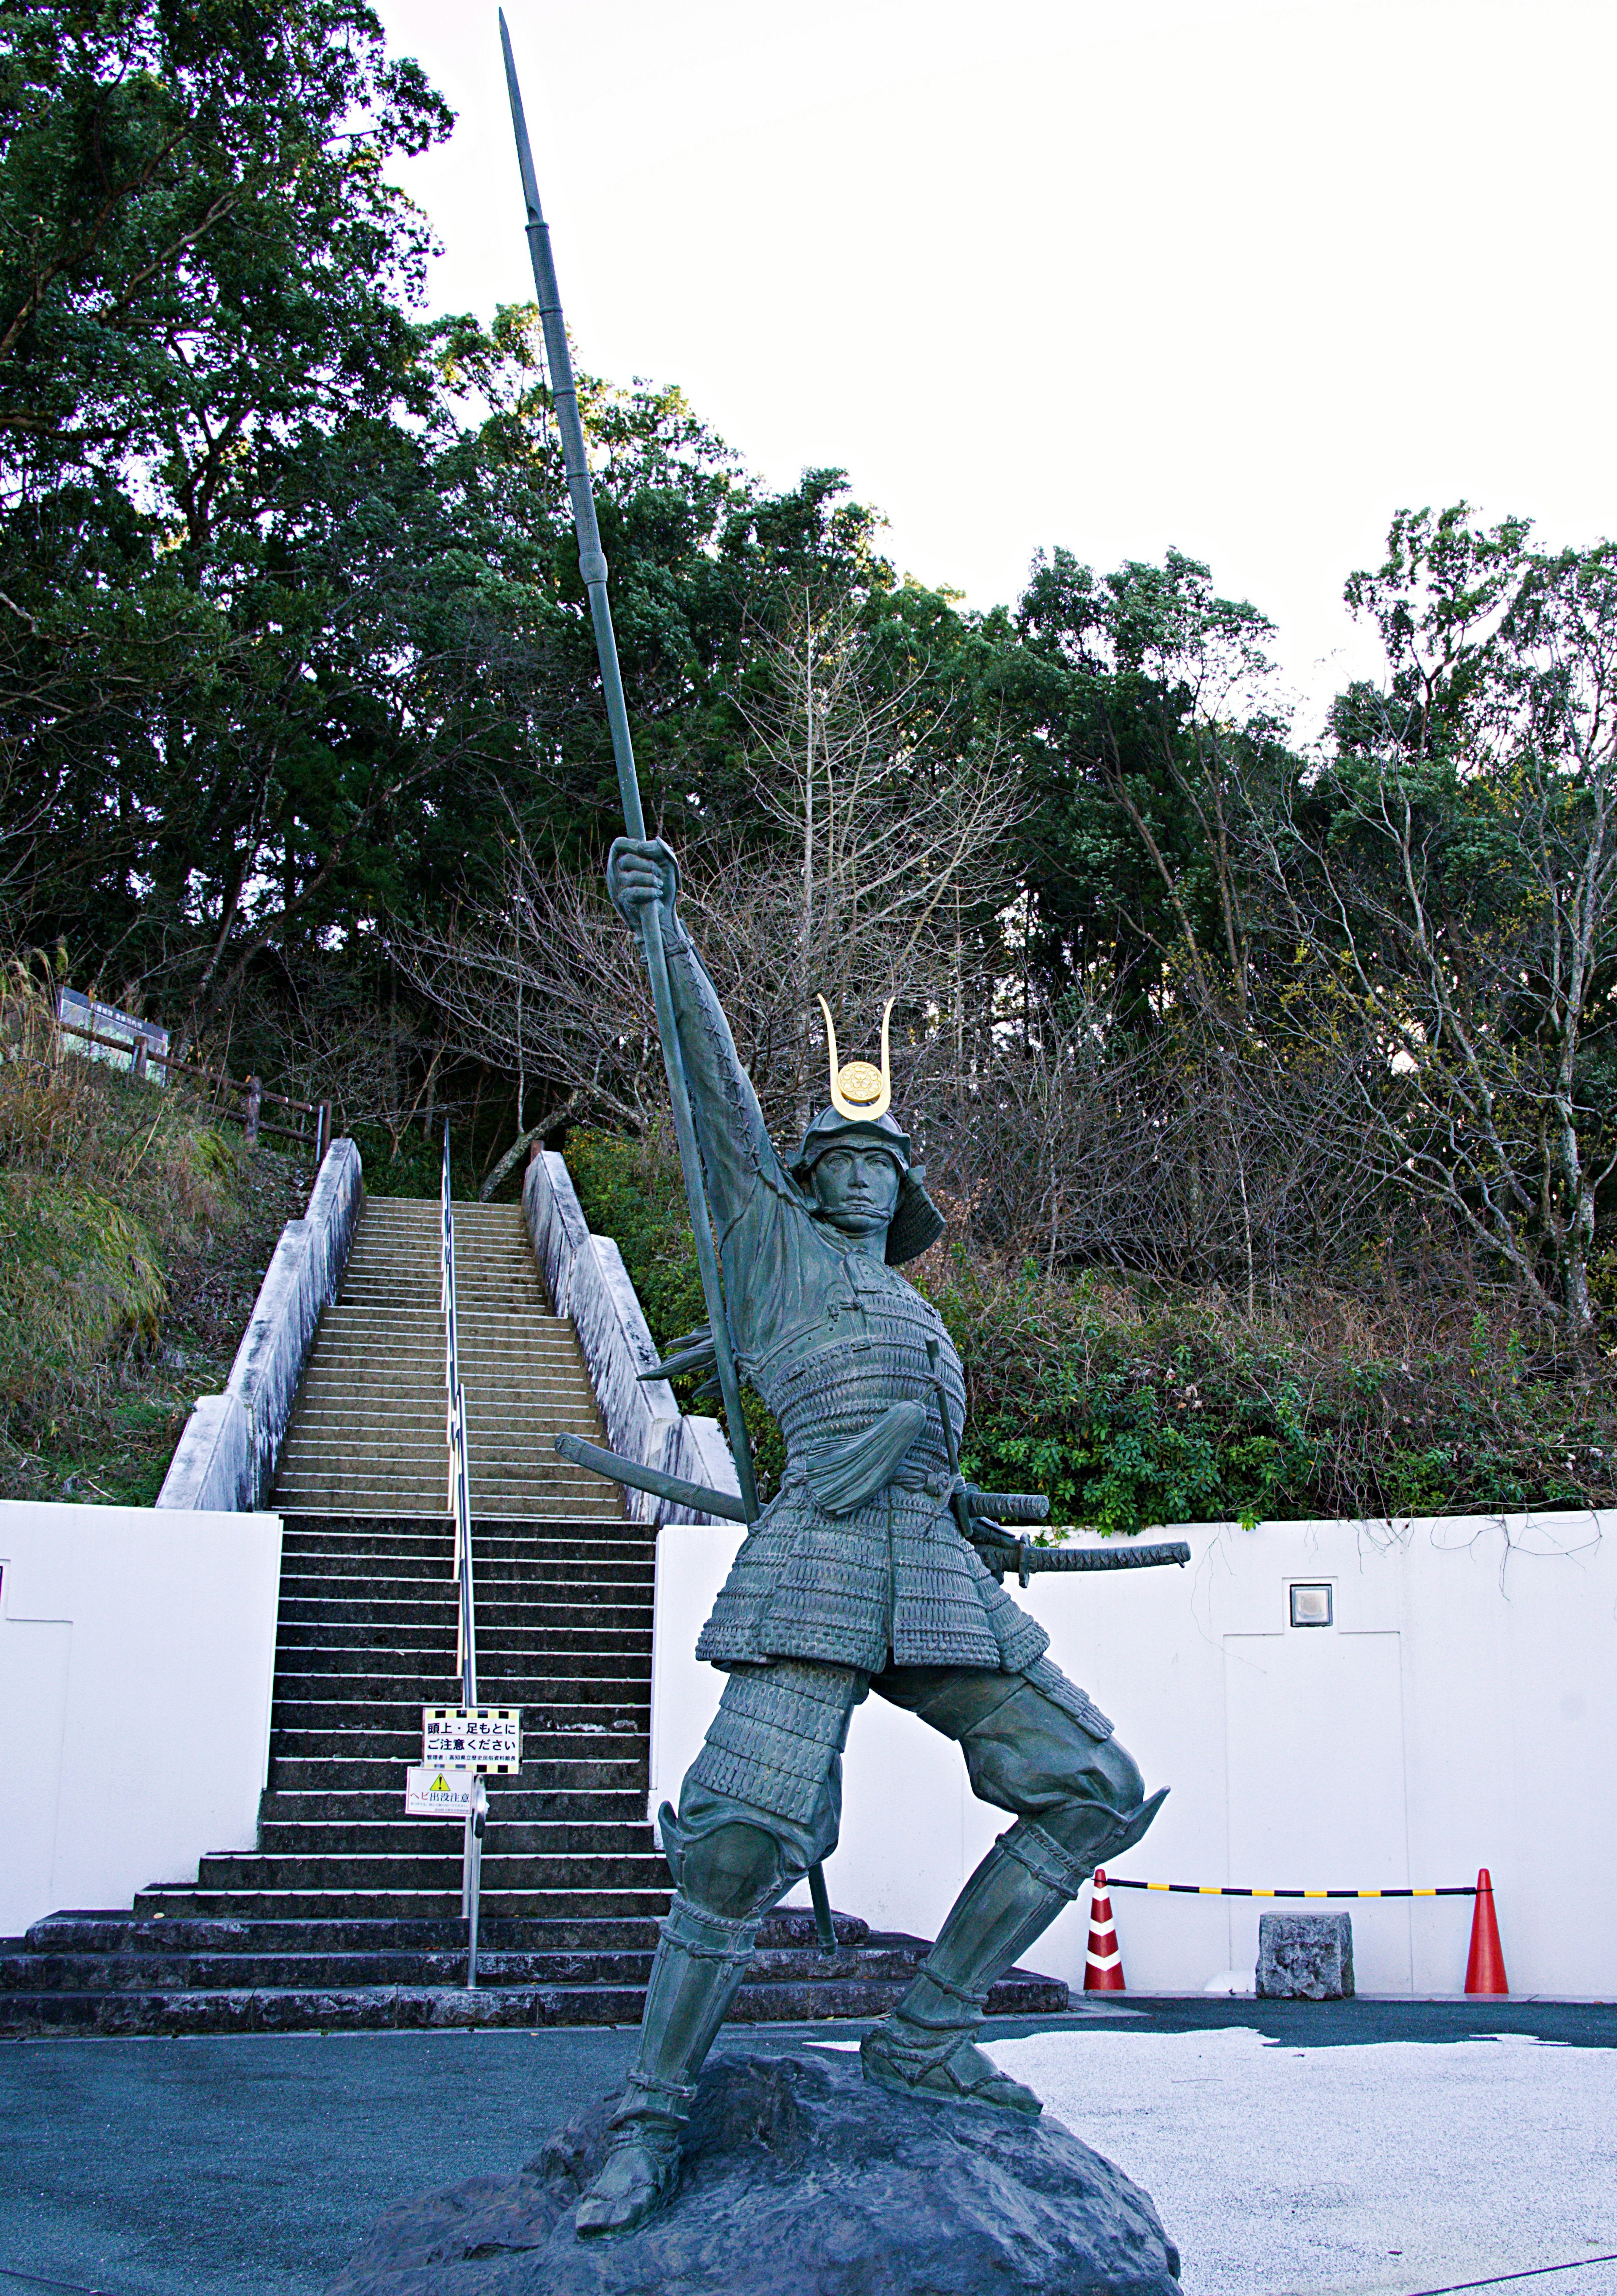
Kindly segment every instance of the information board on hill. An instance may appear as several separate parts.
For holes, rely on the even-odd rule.
[[[517,1775],[521,1760],[521,1709],[488,1706],[447,1708],[429,1707],[423,1709],[423,1767],[504,1775]]]

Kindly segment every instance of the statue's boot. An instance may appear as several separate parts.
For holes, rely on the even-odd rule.
[[[664,1923],[648,1984],[639,2047],[620,2102],[612,2118],[610,2148],[600,2173],[576,2210],[575,2224],[579,2235],[628,2230],[644,2221],[671,2193],[678,2175],[680,2138],[695,2094],[694,2076],[720,2027],[752,1956],[760,1915],[737,1921],[713,1915],[677,1893]]]
[[[866,2077],[890,2089],[926,2100],[975,2103],[1031,2117],[1043,2109],[1036,2093],[999,2072],[971,2038],[982,2021],[987,1993],[1082,1887],[1096,1862],[1087,1854],[1076,1856],[1038,1824],[1022,1819],[1001,1836],[964,1885],[931,1953],[897,2008],[866,2037],[859,2051]],[[1115,1857],[1142,1836],[1164,1796],[1158,1794],[1124,1825],[1110,1822],[1104,1854]]]

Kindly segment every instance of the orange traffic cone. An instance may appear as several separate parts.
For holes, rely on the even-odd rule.
[[[1490,1873],[1486,1867],[1479,1870],[1465,1989],[1466,1994],[1505,1995],[1509,1992],[1499,1934]]]
[[[1126,1990],[1116,1931],[1104,1869],[1096,1869],[1093,1884],[1090,1926],[1084,1982],[1084,1990]]]

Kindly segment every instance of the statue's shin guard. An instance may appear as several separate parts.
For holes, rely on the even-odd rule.
[[[1022,1819],[999,1838],[967,1882],[948,1915],[927,1959],[892,2014],[920,2035],[940,2037],[968,2030],[980,2022],[988,1990],[1079,1892],[1090,1870],[1036,1823]]]
[[[711,1914],[677,1892],[664,1923],[648,1983],[638,2050],[611,2126],[674,2146],[695,2095],[694,2078],[724,2020],[752,1956],[761,1915],[735,1920]]]

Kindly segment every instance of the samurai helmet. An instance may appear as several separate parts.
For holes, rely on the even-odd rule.
[[[882,1009],[881,1068],[861,1060],[839,1067],[834,1024],[829,1006],[822,995],[817,998],[825,1017],[830,1070],[830,1095],[833,1107],[849,1120],[878,1119],[888,1112],[891,1097],[890,1045],[890,1019],[895,998],[890,997]]]
[[[891,1114],[890,1016],[895,999],[890,997],[883,1010],[880,1068],[862,1059],[839,1065],[834,1024],[825,998],[817,998],[825,1017],[829,1060],[831,1103],[810,1122],[791,1169],[793,1177],[807,1189],[815,1162],[832,1148],[856,1144],[880,1148],[893,1160],[900,1177],[899,1197],[887,1233],[885,1257],[889,1265],[899,1266],[918,1256],[944,1233],[945,1222],[924,1189],[924,1167],[911,1162],[912,1143]]]

